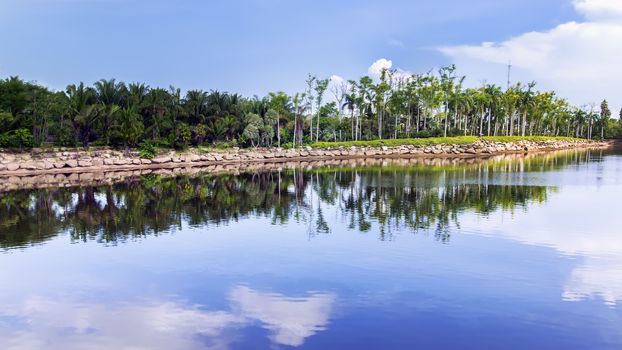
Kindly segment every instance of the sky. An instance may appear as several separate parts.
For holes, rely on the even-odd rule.
[[[483,81],[505,85],[508,61],[512,62],[512,81],[537,81],[539,89],[554,89],[577,105],[609,99],[612,106],[622,106],[622,90],[616,88],[617,82],[622,80],[622,70],[616,68],[622,48],[622,0],[383,0],[332,1],[328,0],[231,0],[225,1],[191,0],[0,0],[0,78],[15,75],[59,90],[74,82],[92,83],[102,78],[145,82],[151,86],[209,89],[241,93],[248,96],[281,90],[291,93],[304,90],[307,73],[323,77],[337,76],[350,79],[374,73],[374,68],[391,67],[407,72],[423,73],[454,62],[460,73],[468,76],[467,85],[480,86]]]

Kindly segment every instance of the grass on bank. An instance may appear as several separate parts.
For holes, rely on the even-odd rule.
[[[330,142],[316,142],[311,144],[312,147],[324,148],[333,147],[349,147],[353,146],[362,147],[377,147],[386,146],[390,147],[406,145],[424,146],[431,145],[447,144],[456,145],[465,145],[472,144],[478,141],[481,137],[471,136],[458,136],[456,137],[443,137],[421,138],[399,139],[388,139],[380,140],[358,141]],[[534,142],[543,141],[580,140],[582,139],[567,137],[531,136],[486,136],[481,139],[492,142],[503,142],[505,143],[523,141],[530,141]]]

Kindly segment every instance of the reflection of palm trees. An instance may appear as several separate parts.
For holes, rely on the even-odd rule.
[[[284,224],[291,220],[307,224],[312,234],[332,232],[332,213],[337,212],[337,222],[344,222],[348,228],[363,232],[377,229],[381,239],[391,239],[393,233],[399,230],[418,231],[432,229],[440,242],[449,240],[452,227],[458,227],[460,214],[467,210],[486,215],[497,210],[513,210],[526,207],[530,202],[546,201],[548,189],[542,186],[524,186],[515,175],[525,171],[545,171],[590,160],[581,157],[564,154],[557,157],[546,156],[513,162],[485,163],[463,167],[382,166],[338,169],[321,168],[307,171],[295,169],[228,175],[164,178],[152,175],[114,185],[100,187],[66,188],[9,192],[0,196],[0,244],[4,247],[16,247],[43,241],[63,231],[69,232],[72,238],[78,240],[96,239],[103,242],[112,243],[149,234],[156,235],[187,223],[192,226],[220,225],[246,217],[268,217],[273,224]]]

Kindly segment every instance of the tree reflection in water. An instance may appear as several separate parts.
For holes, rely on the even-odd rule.
[[[422,166],[384,166],[306,169],[298,168],[275,171],[222,175],[181,176],[170,178],[149,175],[108,186],[13,191],[0,195],[0,246],[6,249],[26,246],[45,241],[63,232],[68,232],[72,240],[93,240],[113,244],[135,237],[158,234],[182,227],[186,223],[191,226],[221,225],[248,217],[267,217],[276,225],[284,224],[291,220],[308,225],[310,235],[330,233],[333,226],[345,221],[347,228],[363,232],[377,232],[382,240],[391,239],[397,230],[431,230],[442,243],[449,241],[452,227],[459,227],[460,214],[468,209],[484,215],[497,210],[524,210],[530,202],[544,202],[552,188],[524,180],[521,175],[529,172],[546,171],[584,162],[591,159],[580,152],[566,153],[501,162],[483,162],[477,165],[436,167]],[[340,220],[330,221],[325,218],[336,210]]]

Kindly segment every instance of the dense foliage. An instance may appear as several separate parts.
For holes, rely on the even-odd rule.
[[[495,85],[486,85],[479,88],[462,88],[464,78],[457,75],[453,66],[441,68],[437,73],[407,75],[386,69],[377,80],[365,76],[356,81],[331,82],[308,75],[306,91],[289,96],[283,92],[271,93],[264,97],[245,98],[237,94],[215,91],[190,90],[183,94],[180,89],[151,87],[141,83],[125,83],[114,80],[101,80],[88,87],[83,83],[67,86],[66,91],[52,91],[35,83],[26,82],[15,77],[0,80],[0,146],[17,148],[48,145],[137,147],[145,142],[152,146],[184,148],[190,146],[221,144],[227,146],[291,146],[320,141],[346,141],[467,135],[508,136],[547,135],[591,138],[620,137],[622,133],[620,121],[613,119],[606,100],[598,106],[574,107],[551,91],[537,92],[533,83],[525,85],[519,83],[505,90]]]

